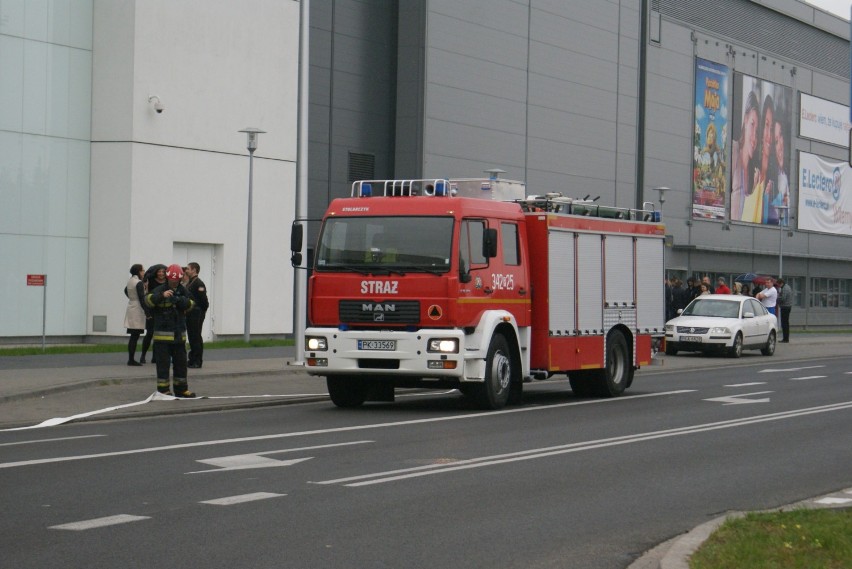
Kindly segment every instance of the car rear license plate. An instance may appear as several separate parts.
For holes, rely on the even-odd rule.
[[[396,347],[396,340],[358,340],[358,350],[383,351],[395,351]]]
[[[698,336],[681,336],[680,340],[684,342],[688,342],[701,343],[702,341],[702,337]]]

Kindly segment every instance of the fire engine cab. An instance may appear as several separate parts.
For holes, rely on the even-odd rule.
[[[587,199],[572,199],[556,193],[528,197],[522,182],[498,179],[364,180],[353,184],[351,197],[333,200],[324,216],[308,286],[308,326],[305,331],[305,363],[308,374],[326,377],[331,401],[341,407],[357,406],[369,400],[393,401],[395,387],[456,388],[489,410],[520,402],[524,383],[566,373],[577,396],[619,396],[631,385],[635,369],[650,364],[657,340],[664,335],[664,227],[652,203],[642,210],[601,206]],[[301,263],[302,224],[296,221],[293,233],[293,265]]]

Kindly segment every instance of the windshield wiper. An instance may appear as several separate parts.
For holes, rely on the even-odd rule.
[[[404,269],[410,272],[416,272],[427,273],[435,275],[441,275],[447,272],[446,271],[429,267],[421,266],[405,266]]]

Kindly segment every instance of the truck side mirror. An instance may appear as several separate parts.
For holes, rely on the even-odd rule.
[[[303,243],[303,227],[300,223],[294,222],[291,228],[291,264],[295,267],[301,266],[302,260],[302,255],[301,251]]]
[[[483,240],[483,248],[482,253],[485,258],[493,258],[497,256],[497,230],[494,228],[486,228]]]

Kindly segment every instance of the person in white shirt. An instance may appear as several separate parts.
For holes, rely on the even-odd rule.
[[[774,283],[771,279],[766,282],[766,288],[757,294],[756,297],[771,314],[776,315],[777,291],[774,286]]]

